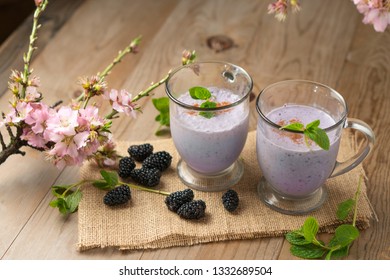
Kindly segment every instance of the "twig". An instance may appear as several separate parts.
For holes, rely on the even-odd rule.
[[[26,89],[28,85],[28,80],[30,73],[31,73],[29,69],[32,56],[33,53],[36,48],[34,44],[37,39],[37,32],[41,25],[37,23],[41,14],[45,9],[49,1],[45,0],[42,3],[38,5],[34,13],[32,31],[30,35],[29,46],[27,54],[24,54],[23,58],[24,62],[24,70],[22,79],[22,89],[21,93],[19,97],[22,99],[26,98],[25,97]]]
[[[7,149],[6,148],[6,145],[4,141],[3,135],[2,134],[0,130],[0,141],[2,149],[3,150]]]

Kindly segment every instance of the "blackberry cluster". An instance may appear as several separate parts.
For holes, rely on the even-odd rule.
[[[122,178],[129,178],[132,171],[136,166],[136,165],[134,161],[131,157],[124,157],[119,160],[119,162],[118,175]]]
[[[199,219],[205,216],[205,212],[206,206],[205,202],[202,200],[192,200],[192,201],[185,203],[177,210],[177,214],[181,217],[187,219]]]
[[[227,191],[222,195],[222,202],[224,207],[227,211],[232,212],[237,209],[237,208],[239,204],[239,198],[237,192],[231,189]]]
[[[177,191],[172,193],[165,198],[165,204],[167,205],[168,209],[174,212],[178,212],[177,211],[184,203],[192,201],[194,197],[194,192],[190,189],[186,189],[182,191]]]
[[[161,151],[154,153],[149,156],[143,161],[142,166],[145,168],[158,168],[161,172],[165,170],[170,166],[172,161],[172,157],[168,152],[164,151]]]
[[[113,206],[127,203],[131,198],[131,193],[130,189],[128,185],[121,185],[107,192],[103,199],[104,204],[108,205],[109,206]]]
[[[131,157],[135,160],[139,162],[141,162],[144,160],[153,153],[153,149],[154,149],[152,145],[148,143],[144,143],[146,144],[136,145],[132,145],[128,148],[128,152]]]
[[[190,189],[184,189],[186,190],[178,191],[174,192],[167,196],[165,200],[165,204],[167,205],[168,209],[172,211],[177,213],[181,218],[188,219],[199,219],[205,216],[206,203],[202,200],[194,200],[194,192]]]
[[[161,176],[161,172],[165,170],[170,166],[172,161],[172,157],[169,153],[165,151],[160,151],[153,154],[154,147],[149,143],[146,143],[138,145],[132,145],[127,148],[129,156],[122,158],[119,162],[118,174],[120,177],[125,179],[129,177],[139,184],[148,187],[153,187],[159,184]],[[135,161],[142,163],[142,167],[136,170],[136,165]]]
[[[146,169],[148,168],[141,168],[139,169],[133,169],[131,173],[130,172],[130,177],[137,183],[147,187],[153,187],[159,184],[160,180],[161,174],[160,170],[156,168]]]

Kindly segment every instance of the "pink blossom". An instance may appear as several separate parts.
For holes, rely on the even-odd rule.
[[[123,113],[124,113],[128,116],[132,116],[134,119],[136,116],[135,112],[136,108],[136,103],[135,105],[132,101],[132,95],[125,90],[121,90],[120,92],[114,89],[113,89],[109,92],[106,91],[104,95],[106,99],[109,99],[112,105],[112,108],[118,112]]]
[[[372,24],[376,32],[384,32],[387,26],[390,25],[390,4],[385,2],[387,0],[353,0],[356,6],[358,11],[364,15],[363,22],[365,24]]]
[[[57,111],[59,112],[52,113],[50,117],[47,121],[47,127],[50,140],[56,142],[62,138],[62,135],[68,136],[72,136],[76,134],[75,128],[78,126],[78,111],[74,110],[67,106],[63,106]]]
[[[279,21],[283,21],[286,19],[287,15],[287,1],[285,0],[277,0],[277,1],[272,3],[268,5],[268,14],[275,14],[275,16]]]
[[[28,86],[26,89],[25,101],[30,102],[37,101],[41,96],[41,95],[38,91],[37,87],[33,86]]]
[[[23,129],[23,134],[21,135],[21,139],[27,141],[29,145],[38,148],[46,148],[46,144],[47,142],[46,140],[41,133],[38,134],[33,132],[30,127],[27,127]]]

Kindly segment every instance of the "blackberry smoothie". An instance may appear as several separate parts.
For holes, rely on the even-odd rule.
[[[213,113],[212,117],[208,118],[202,115],[199,111],[191,110],[177,106],[171,106],[170,110],[171,126],[171,132],[174,143],[183,161],[194,170],[205,175],[214,175],[230,167],[238,158],[244,146],[247,137],[249,121],[249,110],[246,101],[238,105]],[[217,103],[217,107],[224,106],[234,103],[240,99],[238,95],[229,90],[215,87],[208,88],[212,95],[212,101]],[[187,92],[177,97],[178,101],[188,105],[198,107],[203,101],[194,99]]]
[[[323,184],[333,171],[339,147],[340,139],[339,133],[332,131],[327,133],[330,141],[330,147],[327,151],[320,148],[313,142],[309,140],[309,148],[305,141],[303,134],[282,131],[269,125],[265,121],[259,120],[257,130],[257,156],[260,167],[265,178],[275,191],[286,197],[293,198],[300,198],[309,196],[317,190]],[[283,126],[295,122],[299,122],[305,125],[315,120],[320,120],[320,128],[326,128],[335,124],[335,120],[327,113],[317,108],[301,105],[285,105],[269,112],[266,116],[269,120],[276,124]]]

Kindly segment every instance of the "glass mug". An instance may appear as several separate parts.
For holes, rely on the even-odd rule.
[[[270,85],[261,91],[257,98],[256,107],[259,116],[257,125],[256,140],[257,159],[263,175],[257,188],[259,196],[264,203],[273,209],[282,213],[296,215],[310,212],[320,207],[326,199],[327,193],[323,185],[328,178],[340,175],[351,170],[364,160],[369,153],[373,146],[375,137],[371,128],[363,121],[347,117],[347,105],[342,96],[333,89],[325,85],[310,81],[298,80],[287,80]],[[351,128],[362,132],[367,140],[356,154],[344,162],[337,162],[341,135],[344,128]],[[303,133],[280,128],[291,123],[300,122],[305,126],[315,120],[320,120],[319,127],[323,129],[329,137],[330,143],[329,150],[324,150],[312,141],[306,139]]]
[[[166,92],[170,100],[170,128],[173,141],[180,157],[177,167],[178,176],[189,187],[203,191],[218,191],[227,189],[239,181],[243,173],[243,164],[239,158],[247,138],[249,122],[249,96],[253,86],[252,80],[248,73],[240,67],[231,63],[216,61],[205,61],[179,67],[170,74],[165,84]],[[207,100],[195,99],[189,94],[189,89],[195,87],[207,88],[212,95]],[[212,102],[215,106],[203,106],[206,101]]]

